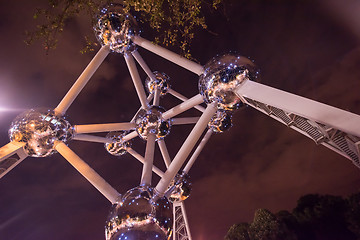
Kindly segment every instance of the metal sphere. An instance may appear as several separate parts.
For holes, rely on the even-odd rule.
[[[130,52],[134,51],[136,48],[135,44],[132,42],[131,37],[139,33],[138,25],[134,17],[128,13],[124,11],[123,5],[117,4],[112,4],[108,6],[103,8],[102,8],[100,12],[96,17],[96,21],[94,27],[95,33],[98,40],[102,46],[109,45],[110,49],[115,52],[119,53]]]
[[[237,109],[243,104],[239,97],[233,91],[243,82],[247,80],[255,80],[258,73],[255,69],[254,64],[248,58],[228,54],[214,58],[204,66],[204,73],[200,76],[199,83],[199,89],[200,93],[204,98],[205,102],[209,103],[216,102],[219,109],[228,110],[233,110]]]
[[[127,149],[131,147],[131,142],[129,141],[125,141],[125,142],[122,140],[124,136],[129,132],[126,131],[119,131],[115,132],[109,132],[106,136],[106,137],[114,141],[111,143],[105,143],[105,149],[111,154],[115,156],[121,156],[127,153]]]
[[[153,194],[153,189],[145,186],[140,186],[130,190],[122,197],[121,201],[113,205],[110,213],[106,222],[105,230],[106,240],[129,240],[133,239],[150,240],[165,240],[169,239],[172,231],[172,204],[165,198],[161,198],[155,202],[152,200]]]
[[[170,184],[168,192],[170,193],[168,198],[170,202],[182,201],[186,200],[190,195],[191,194],[192,186],[189,175],[186,173],[180,174],[182,175],[177,174],[176,176]]]
[[[17,116],[11,124],[9,131],[9,137],[11,141],[24,142],[27,144],[23,147],[29,156],[38,157],[46,157],[57,151],[53,148],[56,140],[65,142],[69,141],[73,136],[73,129],[70,123],[62,116],[56,116],[53,110],[41,109],[36,109],[38,110],[31,109]]]
[[[208,127],[212,129],[214,131],[212,132],[221,133],[228,130],[232,127],[232,120],[231,115],[229,112],[221,110],[218,110],[212,118],[208,124]]]
[[[155,80],[151,79],[152,78],[147,77],[145,81],[145,85],[148,92],[152,94],[155,92],[155,89],[159,89],[161,94],[161,95],[165,95],[170,87],[169,80],[170,82],[170,77],[164,73],[161,73],[156,71],[152,73],[155,75]]]
[[[148,110],[142,109],[138,113],[135,118],[136,130],[139,135],[142,139],[146,140],[149,134],[154,134],[156,137],[156,139],[162,139],[168,135],[170,131],[171,125],[171,121],[169,120],[164,120],[162,117],[162,113],[166,111],[161,107],[157,106],[156,106],[151,106]]]

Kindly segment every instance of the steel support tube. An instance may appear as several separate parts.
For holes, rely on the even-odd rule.
[[[164,162],[166,166],[167,169],[171,163],[171,159],[169,154],[164,140],[162,139],[161,139],[157,141],[159,148],[163,158]]]
[[[155,189],[158,196],[163,196],[168,188],[172,180],[178,172],[202,134],[208,123],[215,113],[217,109],[214,103],[208,105],[205,111],[200,118],[198,122],[197,122],[185,141],[174,158],[166,172],[157,185]]]
[[[146,63],[141,56],[138,51],[134,51],[133,53],[132,51],[132,54],[135,59],[139,64],[144,71],[147,75],[150,78],[154,81],[156,80],[155,76]]]
[[[188,100],[188,98],[177,92],[172,89],[168,89],[168,91],[167,92],[177,98],[182,101],[184,101]],[[194,106],[194,108],[202,112],[206,111],[205,110],[205,108],[199,105],[195,105],[197,106]]]
[[[153,105],[155,106],[159,106],[160,100],[160,89],[156,88],[154,92],[154,96]]]
[[[78,95],[85,86],[95,72],[104,60],[108,54],[109,52],[109,47],[107,46],[103,46],[94,57],[70,89],[64,97],[59,104],[54,110],[55,114],[58,115],[64,115],[67,110]]]
[[[134,150],[132,148],[128,148],[127,151],[130,154],[139,161],[144,164],[145,162],[145,160],[143,156],[142,156]],[[161,177],[165,174],[160,169],[153,165],[152,170],[152,171],[160,177]]]
[[[173,118],[172,121],[172,125],[178,125],[191,124],[195,124],[199,119],[199,117],[188,117],[186,118]]]
[[[133,42],[137,45],[166,59],[190,71],[200,76],[204,71],[203,66],[187,59],[162,47],[158,45],[153,44],[152,42],[145,39],[139,36],[134,36],[133,38]]]
[[[55,149],[81,174],[101,193],[113,204],[115,203],[120,194],[95,171],[69,148],[66,144],[61,141],[57,141],[55,144]]]
[[[130,122],[131,123],[117,123],[97,124],[79,125],[75,125],[74,128],[75,133],[86,133],[105,132],[115,131],[126,130],[130,130],[135,128],[135,124]]]
[[[201,141],[191,157],[185,166],[183,170],[186,173],[188,173],[191,168],[201,152],[210,138],[213,132],[213,130],[212,129],[208,129],[208,130]]]
[[[77,134],[71,139],[74,140],[85,141],[89,142],[102,143],[112,143],[115,141],[113,140],[108,138],[97,136],[86,134]]]
[[[171,109],[167,111],[162,114],[162,118],[166,120],[171,118],[199,104],[203,102],[203,97],[199,94],[198,94],[193,97],[176,106]]]
[[[155,134],[150,134],[147,136],[147,140],[145,154],[145,161],[143,167],[142,175],[141,180],[141,185],[147,186],[151,186],[152,174],[153,163],[154,159],[155,143],[156,138]]]
[[[138,133],[135,131],[132,132],[124,136],[122,139],[124,142],[128,141],[138,136]]]
[[[124,56],[126,63],[128,68],[135,87],[137,93],[141,104],[144,109],[148,109],[149,105],[147,101],[147,99],[143,85],[137,69],[136,66],[133,56],[130,54],[125,53]]]

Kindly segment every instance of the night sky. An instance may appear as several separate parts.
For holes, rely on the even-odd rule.
[[[251,221],[255,210],[259,208],[266,208],[274,212],[285,209],[290,210],[295,207],[298,198],[309,193],[329,194],[346,196],[360,190],[360,171],[348,160],[250,107],[245,107],[234,114],[232,129],[222,134],[214,134],[190,172],[193,184],[192,196],[185,202],[194,240],[222,240],[231,224]],[[203,65],[214,56],[231,51],[252,58],[261,70],[261,83],[338,107],[360,115],[360,44],[360,2],[348,0],[299,1],[263,0],[240,0],[230,2],[225,11],[213,12],[206,11],[209,31],[198,31],[192,46],[192,56]],[[28,158],[0,180],[0,240],[79,239],[95,240],[104,239],[104,224],[111,204],[58,154],[45,158]],[[35,8],[44,4],[47,0],[11,1],[0,0],[0,9],[0,146],[8,143],[8,129],[11,122],[20,112],[33,107],[56,107],[59,102],[92,58],[95,53],[83,54],[78,53],[84,44],[84,34],[92,35],[91,24],[83,17],[69,21],[57,49],[46,55],[39,42],[29,47],[23,43],[25,30],[33,29],[35,22],[31,19]],[[123,57],[119,54],[111,53],[67,112],[71,124],[109,123],[129,121],[140,105]],[[118,158],[107,153],[102,144],[73,141],[68,145],[115,188],[122,193],[138,185],[140,180],[142,164],[129,155]],[[140,53],[152,70],[164,71],[170,76],[173,89],[189,97],[198,93],[197,83],[198,77],[140,48]],[[166,140],[171,157],[175,155],[191,128],[175,126]],[[143,155],[145,143],[136,138],[132,147]],[[180,102],[168,97],[161,101],[166,109]],[[156,165],[165,170],[158,149],[155,156]],[[153,181],[154,186],[159,180],[155,175]],[[142,79],[146,77],[139,67]],[[146,38],[146,28],[141,35]]]

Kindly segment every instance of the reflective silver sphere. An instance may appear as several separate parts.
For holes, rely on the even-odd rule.
[[[149,134],[153,134],[155,135],[157,139],[162,139],[169,134],[171,126],[171,122],[169,119],[165,121],[162,117],[162,113],[166,111],[161,107],[157,106],[156,106],[152,106],[147,110],[141,109],[135,118],[136,130],[139,135],[142,139],[146,140]]]
[[[178,201],[183,201],[187,199],[190,196],[192,188],[192,183],[191,183],[189,175],[186,173],[182,173],[180,176],[178,173],[171,183],[168,190],[170,193],[169,198],[168,196],[169,201],[173,202]]]
[[[131,147],[131,142],[129,141],[125,141],[125,142],[122,140],[124,136],[129,132],[125,131],[118,131],[116,132],[109,132],[106,136],[106,138],[108,138],[114,141],[115,142],[109,143],[105,143],[105,149],[111,154],[115,156],[120,156],[126,154],[127,150],[127,149]]]
[[[161,198],[154,203],[151,199],[153,196],[153,189],[145,186],[140,186],[130,190],[124,195],[119,203],[113,205],[105,225],[105,230],[106,240],[169,240],[172,232],[173,217],[172,214],[172,206],[166,198]]]
[[[169,80],[170,82],[170,77],[164,73],[161,73],[156,71],[155,70],[154,75],[156,79],[154,80],[148,77],[146,78],[145,83],[146,88],[149,93],[154,93],[155,91],[155,89],[160,89],[160,91],[161,95],[165,95],[170,87]]]
[[[221,110],[218,110],[212,118],[208,124],[208,127],[212,129],[214,131],[212,132],[221,133],[231,128],[232,126],[232,120],[231,115],[229,112]]]
[[[96,17],[96,21],[94,26],[94,30],[97,38],[101,45],[109,45],[111,50],[118,53],[130,52],[136,50],[135,44],[132,42],[131,37],[138,34],[139,32],[137,23],[133,16],[125,12],[123,7],[119,4],[110,4],[109,6],[102,8],[100,12]]]
[[[204,98],[205,102],[209,103],[216,102],[219,109],[228,110],[233,110],[238,109],[242,104],[240,98],[233,92],[243,81],[250,80],[254,81],[257,77],[258,73],[255,69],[255,65],[248,58],[240,56],[235,56],[229,54],[214,58],[204,66],[204,73],[200,76],[199,83],[199,89],[200,93]]]
[[[11,124],[9,131],[9,137],[11,141],[23,142],[27,143],[24,148],[29,156],[38,157],[46,157],[57,151],[53,149],[54,145],[54,142],[58,140],[66,143],[68,141],[73,137],[73,129],[70,123],[62,116],[56,116],[53,110],[41,109],[31,109],[17,116]]]

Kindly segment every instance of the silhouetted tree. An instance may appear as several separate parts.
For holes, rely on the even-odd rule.
[[[279,240],[283,239],[290,240],[338,240],[342,239],[351,240],[360,240],[360,192],[344,199],[338,196],[311,194],[301,197],[298,201],[298,203],[291,213],[287,211],[280,211],[276,215],[265,209],[256,210],[253,222],[249,224],[245,223],[234,225],[230,228],[224,239],[228,240]]]
[[[202,13],[202,8],[216,9],[223,0],[127,0],[48,0],[48,7],[37,8],[33,17],[38,23],[35,30],[26,32],[27,38],[25,42],[30,44],[36,40],[40,40],[47,52],[56,47],[60,35],[63,31],[69,19],[82,15],[86,15],[89,19],[89,23],[94,22],[94,18],[96,14],[103,5],[111,3],[119,3],[123,5],[125,10],[135,12],[139,17],[140,23],[146,24],[151,29],[155,32],[156,37],[152,40],[162,45],[176,45],[180,48],[183,56],[190,57],[189,47],[197,28],[206,29],[205,17]],[[93,50],[93,45],[96,44],[94,37],[84,36],[86,40],[87,44],[83,51]]]

